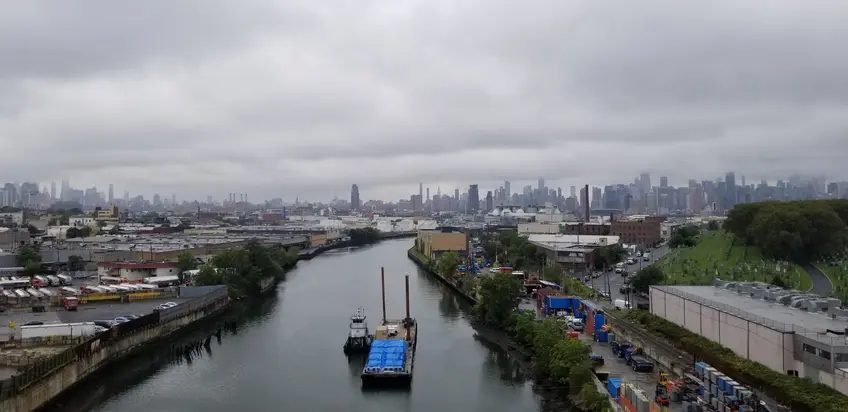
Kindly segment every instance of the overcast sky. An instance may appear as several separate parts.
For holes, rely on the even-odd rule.
[[[320,0],[244,0],[48,1],[4,1],[0,9],[0,180],[48,182],[68,178],[75,187],[115,185],[116,192],[178,194],[178,198],[226,197],[227,192],[247,192],[252,200],[269,197],[326,199],[349,196],[350,184],[358,183],[364,198],[396,199],[417,191],[418,182],[447,191],[478,182],[484,190],[506,178],[514,182],[545,176],[552,186],[628,182],[641,171],[672,176],[672,182],[716,177],[731,169],[751,179],[784,178],[795,172],[845,179],[848,143],[848,1],[690,1]]]

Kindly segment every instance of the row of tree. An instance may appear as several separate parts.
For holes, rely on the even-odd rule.
[[[758,203],[740,204],[731,209],[724,224],[724,229],[746,244],[758,247],[765,257],[777,260],[816,261],[843,255],[848,245],[848,233],[845,226],[848,221],[848,200],[840,199],[831,200],[813,200],[786,202],[771,201]]]
[[[366,227],[364,228],[360,228],[352,229],[348,231],[348,236],[350,237],[350,241],[351,245],[355,246],[359,246],[376,243],[380,240],[380,232],[376,228],[370,227]]]
[[[548,380],[558,386],[566,386],[572,403],[579,409],[585,411],[605,411],[609,409],[609,402],[606,395],[598,392],[592,382],[592,365],[589,357],[590,351],[588,346],[576,339],[569,339],[563,325],[554,320],[537,321],[535,312],[519,313],[517,310],[522,292],[521,282],[509,274],[500,273],[481,278],[478,293],[478,302],[475,308],[476,315],[487,324],[501,328],[512,333],[516,341],[532,350],[534,371],[539,378]]]
[[[209,263],[201,266],[194,280],[195,285],[227,285],[231,296],[237,298],[259,295],[263,286],[271,279],[279,280],[284,277],[286,270],[294,266],[298,260],[298,249],[293,247],[288,249],[280,247],[266,247],[255,241],[251,241],[245,247],[223,251],[215,255]],[[178,266],[185,267],[193,266],[186,257],[178,260]]]

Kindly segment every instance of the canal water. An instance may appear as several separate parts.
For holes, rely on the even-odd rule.
[[[299,412],[372,411],[477,411],[498,412],[539,411],[544,402],[532,391],[531,384],[503,352],[478,338],[468,320],[471,308],[437,280],[417,268],[406,256],[411,240],[401,238],[362,248],[332,251],[310,261],[301,261],[278,288],[276,296],[254,303],[239,316],[237,328],[224,333],[219,343],[214,338],[208,351],[201,349],[194,358],[169,358],[154,348],[106,370],[96,378],[82,384],[49,410],[115,412],[178,412],[284,411]],[[360,306],[364,307],[372,330],[380,318],[380,266],[385,266],[388,318],[404,317],[404,274],[410,274],[411,313],[419,322],[419,335],[413,383],[411,391],[363,392],[360,387],[361,361],[349,361],[342,351],[350,316]]]

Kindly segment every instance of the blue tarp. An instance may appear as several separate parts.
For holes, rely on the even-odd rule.
[[[397,339],[393,340],[373,340],[366,365],[366,369],[377,368],[402,368],[405,362],[405,358],[407,347],[406,341]]]

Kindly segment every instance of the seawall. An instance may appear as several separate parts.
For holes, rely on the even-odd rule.
[[[460,288],[451,280],[438,273],[433,263],[417,252],[414,247],[408,250],[408,258],[412,260],[418,266],[437,278],[441,282],[448,286],[462,297],[472,303],[477,303],[477,299],[472,295],[467,293]]]
[[[186,295],[195,298],[176,307],[152,313],[116,327],[52,357],[40,361],[27,367],[16,375],[0,382],[0,412],[30,412],[43,406],[56,396],[72,387],[105,365],[129,354],[143,345],[172,334],[185,326],[220,313],[228,306],[229,300],[226,286],[209,286],[205,287],[185,287]]]

